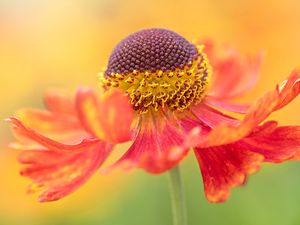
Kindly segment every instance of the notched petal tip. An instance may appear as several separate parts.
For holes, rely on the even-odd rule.
[[[288,104],[295,98],[299,95],[300,91],[300,66],[293,70],[290,76],[284,81],[280,84],[278,88],[279,88],[281,100],[277,106],[275,110],[278,110],[284,107]]]
[[[28,187],[27,194],[31,194],[36,192],[40,192],[38,196],[38,201],[45,202],[56,201],[72,193],[83,185],[98,169],[107,157],[114,146],[108,143],[102,142],[97,145],[83,152],[71,155],[63,154],[47,151],[26,151],[20,154],[19,161],[27,166],[21,169],[20,174],[25,177],[31,178],[34,181]]]
[[[2,121],[6,122],[11,122],[10,118],[7,118]]]

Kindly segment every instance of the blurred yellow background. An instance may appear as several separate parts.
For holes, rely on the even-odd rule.
[[[189,40],[199,37],[211,37],[218,43],[230,43],[244,52],[255,53],[261,49],[265,49],[267,53],[261,73],[261,78],[256,88],[240,101],[253,100],[265,91],[273,88],[287,77],[295,66],[300,64],[300,2],[296,0],[253,0],[205,0],[201,1],[161,0],[146,1],[130,0],[126,1],[116,0],[48,0],[0,0],[0,118],[8,118],[17,109],[25,106],[42,107],[42,97],[45,90],[50,87],[60,87],[73,91],[80,85],[97,87],[96,75],[101,69],[115,45],[126,36],[141,29],[156,27],[165,28],[175,31]],[[110,224],[117,225],[172,224],[171,208],[166,175],[152,176],[140,171],[128,175],[118,171],[108,175],[95,174],[89,182],[73,194],[57,202],[40,204],[36,200],[36,194],[28,197],[25,192],[29,180],[18,175],[19,166],[16,160],[18,152],[7,147],[8,143],[14,141],[10,131],[10,125],[4,122],[0,128],[1,139],[0,148],[0,224]],[[184,183],[187,194],[189,224],[263,224],[300,224],[300,162],[290,162],[278,165],[265,164],[260,172],[250,177],[246,186],[234,189],[228,203],[212,204],[205,202],[201,176],[192,152],[182,165]],[[295,124],[300,125],[300,100],[298,99],[287,107],[270,117],[279,121],[281,125]],[[117,148],[113,157],[119,157],[128,145]]]

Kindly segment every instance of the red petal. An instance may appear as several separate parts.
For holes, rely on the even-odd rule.
[[[172,123],[168,120],[163,112],[159,110],[158,112],[153,113],[153,117],[156,129],[161,151],[163,153],[168,153],[171,149],[172,146],[179,146],[182,142],[184,138],[183,134],[171,124]]]
[[[83,139],[80,143],[71,145],[72,144],[65,144],[55,141],[44,136],[35,131],[26,125],[21,121],[17,118],[11,117],[10,119],[6,119],[5,121],[13,123],[14,125],[18,127],[18,128],[22,134],[26,135],[26,138],[28,138],[35,141],[41,145],[53,151],[60,153],[74,153],[84,151],[99,143],[101,141],[98,139]]]
[[[232,112],[244,114],[248,111],[252,104],[253,103],[240,103],[226,102],[219,100],[216,99],[212,97],[206,97],[203,102],[210,105],[226,110]]]
[[[149,155],[153,154],[157,155],[159,150],[159,145],[154,125],[153,124],[153,119],[150,111],[146,114],[141,116],[140,129],[138,134],[133,144],[121,158],[115,163],[111,166],[101,171],[106,173],[110,171],[120,165],[121,165],[124,170],[130,170],[134,168],[139,166],[140,162],[144,159]]]
[[[148,155],[148,156],[141,166],[147,171],[155,174],[162,173],[175,167],[187,154],[190,147],[185,145],[184,141],[185,137],[165,116],[161,110],[157,112],[153,113],[153,117],[157,133],[157,138],[159,142],[159,146],[161,155]]]
[[[236,127],[240,124],[240,120],[227,116],[212,108],[207,105],[203,104],[200,104],[196,105],[191,105],[189,108],[200,120],[210,127],[214,129],[222,125],[227,125],[231,126]]]
[[[75,113],[74,100],[73,96],[64,90],[60,89],[54,89],[54,88],[46,91],[44,98],[45,105],[46,105],[48,109],[54,113],[65,114],[69,114],[74,115]]]
[[[230,46],[223,46],[223,49],[216,50],[213,56],[212,65],[214,71],[213,75],[213,79],[212,86],[210,90],[210,95],[217,99],[229,99],[238,96],[247,92],[253,88],[256,83],[258,78],[259,70],[262,60],[264,54],[260,52],[254,57],[247,55],[240,54],[236,49]],[[223,58],[220,57],[220,52],[223,52]]]
[[[79,117],[82,123],[86,130],[103,140],[114,143],[120,143],[132,140],[132,136],[131,127],[134,118],[134,114],[132,106],[128,102],[128,98],[124,96],[119,92],[113,91],[107,94],[103,100],[98,101],[97,97],[93,90],[89,88],[81,88],[77,90],[76,102],[76,106],[78,111]]]
[[[28,195],[37,191],[42,191],[38,196],[38,201],[42,202],[46,202],[58,200],[72,193],[84,184],[94,173],[104,161],[112,149],[112,145],[102,142],[88,150],[80,153],[67,155],[46,151],[27,151],[22,153],[19,158],[20,163],[25,164],[33,164],[27,167],[26,167],[21,170],[21,175],[28,177],[34,180],[28,187]]]
[[[278,105],[275,110],[278,110],[282,108],[291,102],[300,92],[300,67],[297,67],[292,73],[289,78],[280,84],[280,89],[281,101]]]
[[[260,167],[263,161],[263,157],[259,154],[254,153],[242,147],[235,144],[228,144],[228,145],[206,148],[195,148],[194,151],[200,167],[203,179],[205,194],[208,201],[213,202],[223,202],[227,200],[230,194],[230,187],[235,187],[243,184],[245,177],[245,173],[251,174],[257,171]]]
[[[106,173],[118,166],[122,166],[124,170],[130,170],[136,168],[142,168],[151,173],[155,174],[164,172],[176,166],[188,152],[176,147],[183,143],[184,137],[179,131],[166,117],[162,111],[154,112],[149,111],[147,114],[141,116],[140,130],[133,144],[123,156],[114,164],[111,167],[101,170]],[[174,151],[180,152],[180,157],[169,157]]]

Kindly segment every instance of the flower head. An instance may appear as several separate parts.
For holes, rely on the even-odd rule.
[[[161,29],[149,29],[134,33],[122,40],[115,48],[111,54],[106,71],[100,75],[100,81],[106,89],[116,88],[125,92],[130,98],[135,110],[139,114],[143,114],[149,112],[148,108],[153,108],[157,111],[160,108],[166,106],[173,110],[179,110],[187,108],[193,102],[200,102],[210,82],[211,70],[206,54],[202,52],[204,45],[195,45],[189,42],[181,36],[172,31]]]
[[[112,149],[113,144],[134,140],[133,144],[121,158],[111,166],[101,171],[108,172],[119,166],[126,170],[141,168],[153,174],[162,173],[178,165],[192,147],[198,161],[203,179],[206,198],[211,202],[222,202],[228,199],[231,187],[239,186],[244,182],[246,174],[251,174],[257,171],[263,162],[279,163],[291,159],[299,159],[300,130],[298,126],[278,127],[276,121],[268,121],[262,124],[271,113],[284,107],[300,93],[300,68],[295,69],[287,80],[273,90],[267,92],[253,103],[246,104],[227,102],[232,98],[247,92],[255,85],[262,57],[260,53],[254,57],[240,54],[237,50],[229,46],[222,47],[223,57],[220,57],[212,42],[201,42],[193,44],[174,32],[162,29],[148,29],[132,34],[121,41],[112,52],[106,70],[99,74],[100,82],[106,93],[100,101],[95,92],[88,88],[79,88],[74,99],[57,90],[46,93],[47,111],[32,109],[24,109],[6,121],[13,122],[13,131],[20,142],[11,146],[15,148],[26,150],[19,159],[22,164],[32,164],[22,170],[21,174],[35,180],[29,187],[29,193],[40,190],[39,201],[53,201],[68,195],[82,185],[94,173],[107,157]],[[223,110],[243,114],[245,118],[241,120],[225,115]]]

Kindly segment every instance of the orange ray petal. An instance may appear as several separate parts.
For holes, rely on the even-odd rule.
[[[295,69],[294,70],[287,80],[281,83],[279,87],[281,100],[278,104],[278,106],[273,110],[278,110],[284,107],[292,101],[300,92],[300,67],[299,67]],[[236,103],[228,102],[217,99],[212,96],[207,96],[202,102],[225,110],[233,112],[245,114],[250,107],[251,107],[252,103]]]
[[[271,141],[275,142],[275,145],[282,146],[282,148],[287,150],[288,151],[293,151],[295,154],[293,158],[291,159],[299,160],[300,158],[300,126],[280,126],[282,127],[278,127],[274,132],[264,137]],[[277,145],[277,142],[281,142],[279,143]]]
[[[54,113],[44,110],[32,108],[24,108],[19,110],[15,113],[15,117],[16,117],[32,129],[39,133],[57,141],[69,143],[72,140],[74,144],[79,141],[84,137],[88,135],[84,130],[82,126],[75,115],[77,114],[70,115]]]
[[[48,150],[46,147],[38,143],[23,129],[18,127],[19,126],[12,125],[12,132],[15,137],[18,141],[19,142],[11,143],[10,142],[9,146],[14,149],[23,150]]]
[[[294,69],[294,70],[287,80],[286,80],[280,84],[279,88],[280,90],[281,101],[278,105],[275,110],[278,110],[284,107],[292,101],[300,92],[300,65],[298,68]]]
[[[228,45],[225,45],[221,48],[215,51],[213,47],[209,50],[208,57],[210,60],[214,71],[212,79],[212,86],[210,90],[209,96],[212,96],[217,99],[230,99],[245,93],[252,89],[255,85],[257,81],[260,67],[264,54],[263,52],[259,52],[256,56],[252,56],[246,55],[240,53],[234,48]],[[219,53],[223,53],[222,57]],[[204,48],[204,52],[206,51]]]
[[[45,151],[26,151],[20,154],[19,158],[19,162],[23,164],[33,164],[22,169],[20,173],[23,176],[28,177],[34,180],[28,187],[28,195],[39,190],[38,201],[43,202],[56,201],[72,193],[84,184],[94,173],[104,161],[107,157],[114,145],[103,142],[101,142],[85,151],[75,154],[60,154],[55,152]]]
[[[292,138],[288,139],[287,139],[285,135],[279,134],[281,135],[277,135],[278,131],[275,130],[273,133],[260,136],[256,136],[245,138],[238,142],[240,144],[244,147],[253,152],[259,153],[260,154],[264,156],[264,162],[279,163],[285,161],[292,158],[296,154],[296,150],[297,148],[299,153],[299,147],[295,145],[295,143]]]
[[[146,114],[141,116],[140,130],[133,144],[128,150],[116,163],[101,171],[106,173],[120,165],[125,170],[129,170],[137,168],[142,168],[151,173],[156,174],[164,172],[174,167],[185,157],[188,149],[182,149],[180,148],[183,143],[184,135],[168,120],[163,112],[160,110],[157,112],[152,112],[150,111]],[[177,157],[170,157],[174,152],[175,150],[177,154]]]
[[[60,89],[52,88],[53,89],[49,89],[45,92],[44,101],[46,106],[50,111],[54,113],[65,114],[74,115],[75,113],[75,109],[74,100],[73,96],[64,90]]]
[[[178,121],[180,129],[184,132],[183,133],[189,136],[188,134],[192,132],[191,131],[197,127],[200,128],[201,132],[199,133],[198,140],[202,141],[206,139],[209,133],[212,129],[210,127],[206,126],[192,118],[184,113],[178,111],[173,113],[174,115]],[[191,145],[191,147],[195,147],[195,145]]]
[[[124,155],[116,162],[111,166],[100,171],[104,173],[109,172],[114,169],[118,166],[120,166],[126,171],[128,171],[139,167],[141,161],[150,155],[158,155],[160,150],[155,128],[153,124],[153,120],[151,110],[146,114],[141,116],[140,129],[134,142]]]
[[[35,141],[41,145],[51,150],[52,151],[60,153],[74,153],[84,151],[99,143],[101,141],[98,139],[83,139],[80,143],[76,144],[65,144],[55,141],[44,136],[40,134],[26,125],[21,121],[18,118],[12,117],[11,118],[4,120],[12,123],[19,128],[19,130],[29,138]]]
[[[86,130],[103,140],[114,143],[120,143],[132,140],[132,136],[131,127],[134,118],[132,105],[128,104],[128,98],[124,96],[119,92],[113,91],[105,96],[103,100],[98,101],[97,97],[93,90],[89,88],[81,88],[77,90],[76,103],[76,107],[81,121]]]
[[[252,104],[253,103],[241,103],[227,102],[216,99],[212,97],[205,97],[202,102],[206,104],[208,104],[219,108],[222,109],[232,112],[244,114],[248,111]]]
[[[268,121],[266,122],[260,126],[257,127],[253,130],[252,131],[247,137],[263,136],[269,134],[270,134],[275,131],[276,127],[277,129],[278,122],[276,121]]]
[[[160,152],[163,154],[157,155],[150,155],[143,161],[142,167],[147,171],[151,173],[156,174],[162,173],[175,167],[187,154],[190,147],[185,145],[184,141],[185,137],[168,119],[162,111],[157,112],[153,113],[153,117],[157,133],[157,137],[159,144]]]
[[[254,153],[236,144],[229,144],[227,145],[219,146],[207,148],[195,148],[194,151],[200,167],[201,172],[203,179],[205,194],[208,201],[213,202],[223,202],[227,200],[230,194],[230,187],[236,187],[243,184],[245,180],[245,173],[251,174],[257,171],[260,167],[263,161],[264,157],[260,154]]]
[[[205,104],[198,104],[196,105],[192,105],[188,108],[193,112],[193,114],[197,117],[203,122],[210,127],[214,129],[222,125],[228,125],[233,127],[237,127],[240,123],[240,120],[227,116],[216,110],[212,108]]]

